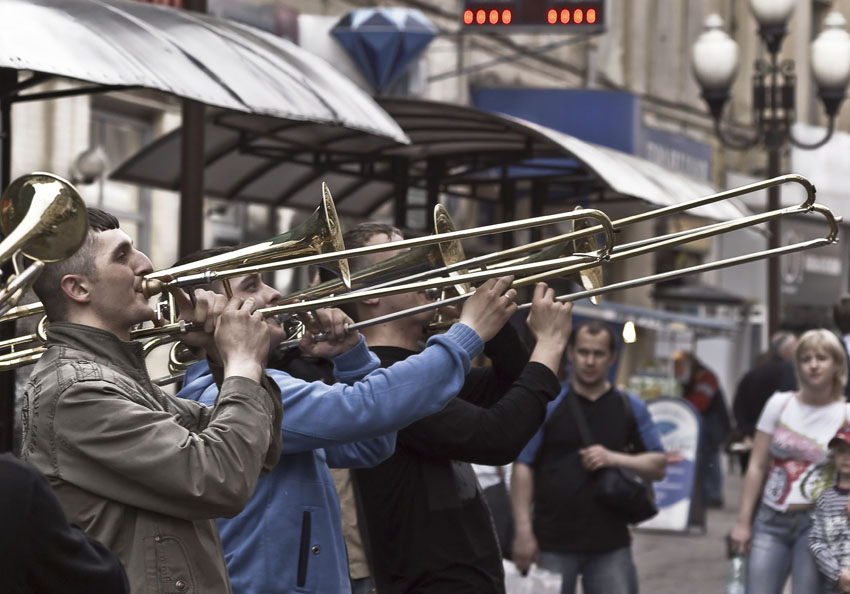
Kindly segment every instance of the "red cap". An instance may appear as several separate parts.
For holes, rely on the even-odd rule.
[[[845,423],[838,431],[834,437],[829,441],[828,447],[831,448],[839,442],[843,442],[850,445],[850,424]]]

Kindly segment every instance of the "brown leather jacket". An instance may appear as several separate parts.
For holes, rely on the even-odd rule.
[[[214,518],[236,515],[250,499],[261,471],[273,468],[280,454],[281,398],[275,383],[265,380],[262,386],[246,378],[232,377],[224,381],[215,407],[208,407],[167,395],[150,382],[139,343],[121,341],[111,333],[86,326],[57,322],[48,329],[48,349],[36,366],[27,384],[22,412],[24,436],[21,456],[45,474],[70,520],[111,549],[124,564],[133,594],[229,594],[231,590]]]

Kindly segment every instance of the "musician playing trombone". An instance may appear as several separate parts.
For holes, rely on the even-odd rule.
[[[500,465],[512,462],[544,421],[547,403],[559,394],[558,367],[570,333],[572,305],[554,301],[554,291],[542,283],[536,284],[528,327],[537,341],[530,356],[510,323],[488,342],[484,351],[492,360],[492,367],[475,367],[462,386],[455,386],[456,395],[443,410],[408,426],[398,433],[396,451],[389,459],[372,468],[357,469],[353,473],[363,513],[373,578],[380,594],[400,594],[404,592],[501,594],[505,592],[502,557],[488,508],[470,463]],[[432,316],[430,311],[363,328],[361,332],[384,366],[402,365],[416,357]],[[428,297],[418,292],[363,300],[346,309],[360,322],[426,303]],[[388,225],[365,223],[346,232],[344,241],[349,249],[403,239],[398,229]],[[390,251],[350,261],[351,266],[372,264],[394,255]],[[467,300],[461,314],[471,305]]]
[[[180,300],[184,316],[206,328],[194,338],[215,357],[214,367],[221,394],[213,409],[168,396],[150,382],[139,343],[130,341],[130,328],[155,316],[141,290],[143,276],[153,271],[149,258],[136,249],[111,214],[89,208],[89,231],[81,248],[67,260],[46,265],[34,287],[50,321],[46,351],[34,368],[24,393],[22,457],[45,475],[71,521],[111,549],[125,567],[132,592],[202,592],[206,594],[230,594],[224,559],[213,518],[237,513],[251,496],[261,471],[271,468],[279,458],[281,407],[277,387],[263,375],[269,342],[268,330],[251,299],[228,299],[207,291],[195,291],[196,307],[184,296]]]
[[[328,467],[359,467],[375,465],[392,454],[395,446],[395,431],[441,409],[460,389],[472,361],[516,309],[510,276],[486,281],[467,302],[459,321],[444,334],[432,337],[420,354],[383,370],[358,332],[345,333],[344,324],[352,321],[339,310],[318,310],[315,318],[308,318],[309,330],[300,344],[309,355],[333,358],[336,383],[307,382],[277,369],[266,370],[279,386],[285,414],[282,426],[282,457],[275,469],[260,480],[255,495],[241,514],[218,522],[234,592],[238,594],[278,594],[286,592],[350,593],[347,557],[341,528],[338,498]],[[213,405],[218,391],[205,361],[188,368],[179,396]],[[263,281],[258,273],[229,280],[233,296],[253,297],[258,307],[271,306],[281,295]],[[278,341],[284,337],[275,318],[266,320]],[[321,328],[332,340],[313,343],[310,338]],[[221,282],[216,282],[213,290],[222,291]]]

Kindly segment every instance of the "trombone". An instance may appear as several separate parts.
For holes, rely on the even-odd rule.
[[[88,216],[84,201],[74,187],[67,181],[50,173],[36,172],[19,177],[10,184],[0,197],[0,226],[6,238],[0,243],[0,265],[11,260],[15,271],[0,289],[0,315],[14,306],[33,284],[46,263],[64,260],[74,254],[82,245],[88,232]],[[32,260],[31,264],[24,266],[23,256]]]
[[[610,219],[601,211],[590,209],[540,216],[507,223],[501,223],[441,234],[374,245],[334,252],[298,257],[284,261],[269,262],[234,268],[225,268],[229,264],[239,264],[240,253],[230,253],[178,267],[174,267],[147,275],[143,284],[143,292],[149,298],[166,290],[199,284],[206,284],[216,281],[290,267],[324,263],[388,251],[410,248],[492,234],[501,233],[573,220],[588,216],[597,218],[599,224],[583,232],[582,238],[602,232],[606,237],[606,246],[602,258],[614,246],[614,231]],[[203,270],[204,272],[180,275],[195,270]]]
[[[151,297],[168,289],[197,284],[205,284],[217,280],[253,274],[284,268],[327,262],[405,248],[410,248],[448,240],[461,239],[490,234],[501,233],[572,220],[576,218],[572,213],[559,213],[524,219],[508,223],[501,223],[445,234],[438,238],[429,236],[328,253],[299,257],[283,262],[274,262],[230,269],[225,265],[235,263],[228,253],[221,255],[213,264],[221,270],[213,270],[195,275],[179,276],[185,272],[176,266],[147,276],[144,285],[145,296]],[[605,232],[607,246],[613,246],[613,232],[625,226],[725,200],[786,183],[796,183],[802,185],[807,194],[805,206],[810,207],[814,203],[815,187],[806,177],[795,174],[788,174],[647,212],[618,220],[615,224],[598,210],[609,221],[560,237],[575,240]],[[209,259],[192,263],[195,270],[208,268]],[[458,269],[467,267],[467,263],[453,265]]]
[[[778,217],[813,212],[822,215],[829,225],[829,233],[824,237],[721,260],[584,290],[557,297],[558,301],[571,302],[584,298],[592,298],[609,292],[627,289],[699,273],[728,267],[832,244],[838,241],[838,224],[841,219],[835,216],[827,206],[813,204],[808,199],[803,204],[747,217],[739,221],[709,225],[702,229],[675,233],[653,240],[643,240],[622,246],[611,255],[610,261],[633,257],[673,245],[689,242],[706,237],[759,224]],[[459,303],[470,297],[470,293],[348,325],[347,330],[353,331],[405,317]],[[572,264],[561,268],[552,268],[545,272],[513,281],[512,287],[517,288],[548,278],[575,272],[589,264]],[[335,299],[333,303],[312,303],[310,309],[377,296],[368,290]],[[284,311],[294,311],[291,306],[277,306],[259,310],[265,315],[273,315]],[[513,274],[518,271],[511,266],[490,271],[490,277],[500,275],[492,273],[499,270],[501,274]],[[398,288],[400,293],[425,288],[408,285]],[[295,340],[282,343],[280,348],[291,348],[298,345]],[[432,285],[443,285],[447,279],[433,279]],[[521,304],[518,310],[528,310],[531,304]],[[315,340],[324,340],[323,335],[317,335]],[[420,285],[426,285],[429,281],[423,281]],[[395,294],[395,290],[386,294]]]
[[[335,262],[336,271],[346,288],[350,287],[350,274],[346,258],[335,254],[344,253],[341,228],[331,194],[327,184],[322,182],[322,203],[308,220],[291,230],[263,242],[243,247],[227,253],[157,271],[147,275],[143,284],[143,292],[148,299],[166,289],[209,283],[244,275],[232,273],[232,266],[268,265],[263,270],[287,268],[297,266],[311,254],[323,263]],[[334,255],[320,259],[329,253]]]
[[[276,305],[258,310],[264,315],[277,315],[326,307],[333,307],[354,301],[447,286],[459,282],[476,282],[503,275],[530,275],[514,282],[513,287],[524,286],[546,278],[576,273],[595,266],[602,260],[611,261],[645,254],[663,248],[690,242],[735,230],[753,226],[782,216],[808,212],[814,209],[814,193],[807,195],[806,201],[800,205],[749,216],[733,221],[708,225],[703,228],[674,233],[617,247],[612,246],[609,253],[574,254],[570,256],[534,262],[528,262],[449,277],[439,277],[411,283],[353,292],[305,303]],[[573,239],[587,237],[589,232],[597,227],[591,227],[560,237]],[[645,218],[644,214],[630,219]]]
[[[463,247],[460,241],[455,239],[413,248],[368,267],[351,274],[350,286],[346,287],[341,279],[332,279],[282,297],[277,302],[293,302],[326,296],[348,289],[359,289],[367,286],[374,287],[374,280],[381,279],[385,282],[396,282],[401,277],[407,278],[409,274],[417,275],[417,270],[429,276],[434,269],[441,269],[453,265],[466,259]],[[434,237],[455,232],[456,228],[449,213],[442,204],[436,204],[433,214]]]

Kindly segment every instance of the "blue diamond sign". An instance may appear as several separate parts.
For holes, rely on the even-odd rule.
[[[342,18],[331,31],[335,38],[353,58],[366,78],[379,94],[385,89],[402,73],[405,68],[431,41],[437,35],[437,29],[420,10],[395,7],[377,7],[353,10]]]

